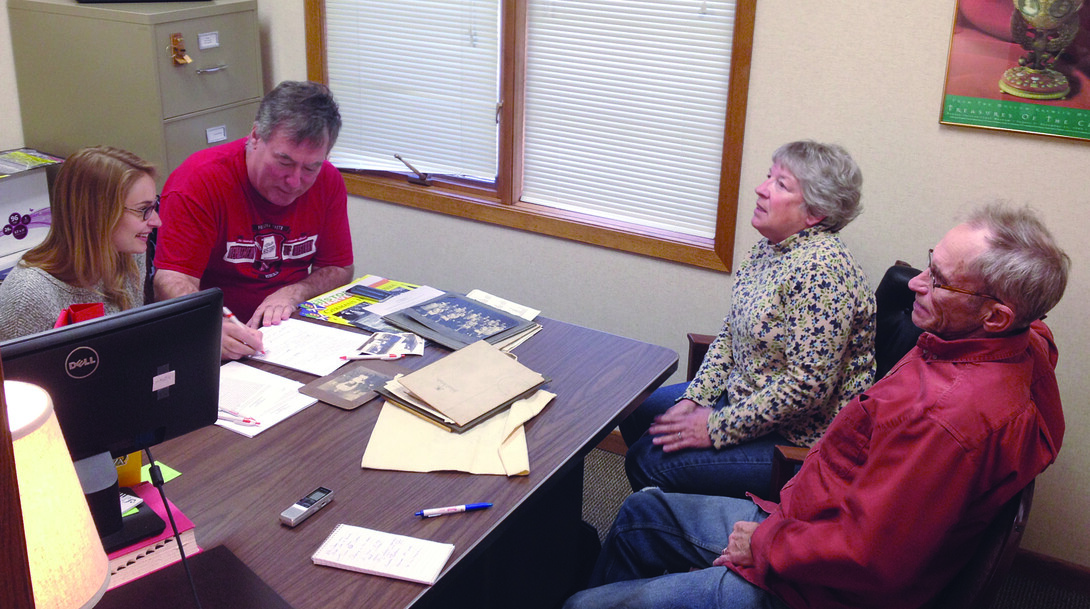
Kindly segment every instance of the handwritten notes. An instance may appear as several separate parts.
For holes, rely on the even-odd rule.
[[[346,363],[340,356],[353,354],[370,337],[344,328],[291,318],[275,325],[262,328],[263,342],[265,353],[252,358],[319,376],[327,375]]]
[[[427,584],[434,584],[453,551],[454,545],[379,531],[340,523],[312,556],[312,560],[315,564]]]

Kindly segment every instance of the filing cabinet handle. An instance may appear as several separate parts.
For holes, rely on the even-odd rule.
[[[221,71],[226,69],[229,67],[225,64],[221,64],[221,65],[210,68],[204,68],[196,70],[196,73],[199,74],[211,73]]]

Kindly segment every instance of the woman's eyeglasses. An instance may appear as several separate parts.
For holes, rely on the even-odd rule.
[[[125,208],[126,210],[142,216],[143,220],[145,221],[149,220],[153,212],[157,213],[160,208],[160,199],[159,195],[156,195],[154,202],[150,205],[140,208]]]

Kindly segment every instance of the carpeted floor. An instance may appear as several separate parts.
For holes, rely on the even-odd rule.
[[[597,530],[601,541],[604,537],[622,502],[631,492],[623,468],[623,456],[595,448],[584,460],[584,485],[583,518]],[[1090,595],[1086,594],[1085,587],[1069,587],[1050,578],[1031,577],[1017,570],[1017,561],[991,609],[1090,609]]]
[[[623,456],[595,448],[584,460],[584,482],[583,519],[597,530],[600,541],[604,540],[605,535],[614,519],[622,502],[632,492],[623,469]]]

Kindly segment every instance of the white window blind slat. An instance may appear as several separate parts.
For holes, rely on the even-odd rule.
[[[499,38],[499,6],[496,0],[424,0],[390,1],[326,0],[328,82],[339,103],[344,127],[330,158],[337,166],[405,172],[406,167],[392,156],[397,152],[422,172],[473,176],[493,181],[497,170],[497,127],[495,119],[498,94]]]
[[[728,87],[734,3],[725,1],[569,0],[530,3],[523,200],[701,237],[714,237]]]

